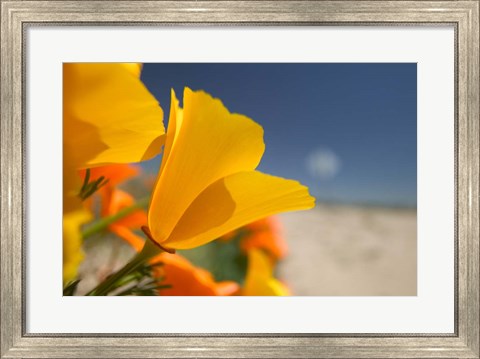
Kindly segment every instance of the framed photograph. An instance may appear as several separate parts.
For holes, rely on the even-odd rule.
[[[195,1],[1,1],[1,302],[1,358],[319,357],[366,358],[480,358],[479,227],[479,1]]]

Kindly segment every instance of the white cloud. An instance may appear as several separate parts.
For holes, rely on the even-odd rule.
[[[340,170],[341,166],[341,162],[339,157],[331,150],[327,148],[318,148],[314,150],[307,156],[306,161],[307,170],[312,177],[323,180],[326,180],[334,178]]]

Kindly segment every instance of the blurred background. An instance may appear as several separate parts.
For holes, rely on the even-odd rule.
[[[262,125],[265,131],[266,152],[258,169],[267,173],[297,180],[309,187],[311,194],[317,198],[317,207],[309,211],[282,214],[276,218],[288,248],[288,253],[277,268],[277,276],[290,287],[293,295],[341,296],[368,295],[417,295],[417,218],[416,214],[417,138],[416,111],[417,86],[416,64],[406,63],[337,64],[297,63],[245,63],[163,64],[143,64],[142,80],[164,108],[167,125],[170,102],[170,89],[173,88],[181,101],[185,85],[194,90],[203,90],[220,99],[230,111],[246,115]],[[157,174],[160,157],[141,165],[146,173]]]

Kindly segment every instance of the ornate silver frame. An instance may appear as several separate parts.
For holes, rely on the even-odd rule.
[[[398,358],[413,357],[424,358],[480,358],[479,309],[480,304],[479,243],[479,104],[479,0],[453,1],[351,1],[347,0],[333,1],[103,1],[15,1],[1,0],[1,149],[0,153],[1,185],[1,280],[0,284],[1,344],[1,358],[113,358],[214,357],[235,357]],[[451,334],[419,334],[413,335],[385,334],[300,334],[250,334],[211,334],[199,335],[177,334],[145,335],[126,334],[122,335],[35,335],[26,333],[24,323],[24,227],[25,159],[24,116],[24,29],[31,23],[48,25],[91,24],[107,24],[232,25],[325,25],[365,25],[454,24],[456,33],[456,216],[457,232],[456,245],[455,332]]]

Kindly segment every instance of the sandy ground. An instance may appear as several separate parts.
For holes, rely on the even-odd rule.
[[[415,210],[372,207],[371,208],[348,206],[321,205],[310,211],[289,213],[280,215],[291,252],[278,270],[279,277],[288,284],[294,295],[337,296],[403,296],[416,295],[417,287],[417,223]]]

